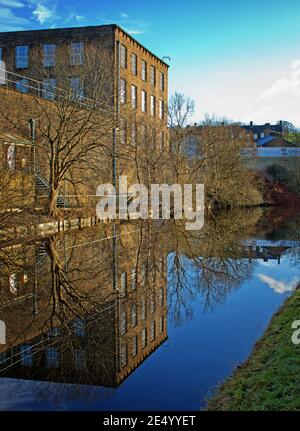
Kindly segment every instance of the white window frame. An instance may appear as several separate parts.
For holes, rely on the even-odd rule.
[[[48,78],[43,80],[42,93],[43,98],[47,100],[54,100],[55,96],[56,80],[55,78]]]
[[[120,103],[122,104],[126,104],[127,90],[127,83],[125,79],[121,78],[120,81]]]
[[[147,111],[147,92],[143,90],[141,92],[141,109],[143,113],[146,113]]]
[[[165,76],[163,72],[160,72],[160,80],[159,78],[160,83],[159,85],[160,91],[164,91],[165,89]]]
[[[135,357],[138,353],[138,335],[136,335],[133,337],[132,350],[132,356]]]
[[[28,68],[29,60],[28,61],[29,53],[29,46],[27,45],[20,45],[15,47],[15,67],[18,69],[23,69]]]
[[[159,101],[159,119],[162,120],[164,119],[164,102],[161,98]]]
[[[133,53],[131,55],[131,70],[133,75],[136,76],[137,76],[137,61],[138,63],[137,55]]]
[[[135,85],[131,85],[131,100],[132,108],[137,109],[137,87]]]
[[[144,328],[142,330],[142,348],[145,348],[147,345],[147,330],[148,329]]]
[[[125,45],[121,44],[120,47],[120,66],[125,69],[127,69],[127,47]]]
[[[21,92],[24,93],[28,93],[28,79],[24,78],[16,82],[16,90]]]
[[[71,44],[71,65],[75,66],[76,65],[82,65],[84,62],[84,43],[82,42],[74,42],[72,43]]]
[[[150,329],[150,341],[154,341],[156,335],[155,320],[153,320],[152,322],[151,320]]]
[[[154,95],[151,95],[150,98],[150,110],[151,116],[155,117],[156,113],[156,99]]]
[[[44,44],[43,47],[43,63],[44,67],[51,67],[55,66],[56,56],[56,45],[54,44]]]
[[[143,81],[147,81],[147,62],[145,60],[141,60],[141,78]]]
[[[156,85],[156,69],[155,67],[151,65],[150,68],[150,82],[153,87],[157,86]]]

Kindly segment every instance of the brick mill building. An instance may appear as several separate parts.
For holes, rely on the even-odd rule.
[[[80,71],[85,69],[86,54],[91,45],[99,54],[99,62],[109,54],[111,71],[107,87],[111,89],[108,110],[116,116],[118,125],[111,141],[112,148],[117,147],[119,156],[125,144],[137,140],[137,146],[141,141],[149,143],[150,150],[164,151],[168,148],[167,121],[166,111],[168,100],[168,65],[161,59],[146,48],[120,27],[116,25],[102,25],[85,27],[39,30],[21,31],[0,33],[0,58],[4,63],[7,71],[5,84],[0,82],[0,90],[16,92],[25,96],[32,94],[46,100],[47,104],[56,97],[56,89],[60,89],[60,83],[55,75],[56,60],[60,49],[67,48],[66,67],[69,83],[85,99],[89,97],[88,90],[80,80]],[[116,175],[123,173],[126,168],[126,162],[118,160],[116,171]],[[47,179],[47,171],[43,175],[44,195]],[[3,126],[0,120],[0,131],[7,133]],[[36,62],[37,57],[40,64],[37,73]],[[12,154],[19,154],[10,150],[10,159]],[[41,74],[44,69],[45,75]],[[126,115],[130,113],[127,120]],[[105,161],[106,165],[111,165]]]

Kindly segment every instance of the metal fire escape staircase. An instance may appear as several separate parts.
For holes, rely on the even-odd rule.
[[[36,176],[36,187],[37,197],[42,197],[49,196],[50,190],[50,186],[48,181],[39,173],[37,173]],[[57,207],[60,208],[70,208],[70,204],[66,197],[60,194],[57,198]]]

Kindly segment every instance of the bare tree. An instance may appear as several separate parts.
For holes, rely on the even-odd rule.
[[[85,48],[83,64],[70,66],[69,60],[69,51],[67,47],[57,47],[55,64],[48,68],[43,67],[41,51],[37,49],[33,54],[34,75],[38,81],[29,80],[30,96],[24,95],[14,95],[16,100],[12,100],[11,96],[7,91],[0,109],[0,115],[8,128],[21,132],[23,136],[28,134],[28,118],[34,118],[36,125],[36,141],[37,163],[35,167],[47,180],[49,185],[48,213],[53,216],[57,215],[57,199],[65,181],[71,185],[69,192],[84,183],[81,178],[88,170],[90,175],[106,175],[108,165],[107,161],[111,156],[112,129],[115,125],[115,120],[113,98],[114,91],[113,74],[113,57],[103,49],[99,59],[99,51],[95,46],[91,45]],[[81,187],[81,194],[88,194],[86,187]],[[16,110],[14,105],[15,101],[19,104]]]

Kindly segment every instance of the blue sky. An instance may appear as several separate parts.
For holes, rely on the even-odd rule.
[[[0,0],[0,31],[94,25],[109,23],[118,23],[142,43],[159,56],[171,56],[169,92],[179,91],[195,99],[196,105],[195,121],[201,120],[206,112],[239,120],[261,123],[283,119],[291,121],[300,127],[300,0],[255,0],[251,1],[237,0],[188,0],[184,1],[166,0],[108,0],[56,0]]]

